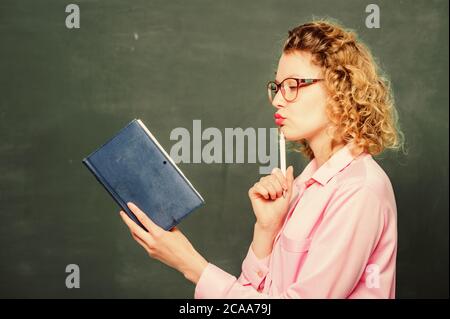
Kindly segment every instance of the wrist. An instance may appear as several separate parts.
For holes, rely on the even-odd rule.
[[[257,232],[263,233],[265,236],[272,237],[270,236],[275,237],[281,227],[281,225],[277,224],[264,225],[257,221],[254,226],[254,231]]]
[[[181,270],[185,278],[195,284],[198,282],[204,270],[207,266],[208,265],[208,261],[202,257],[199,253],[195,252],[189,259],[188,266],[184,268],[186,269]]]
[[[252,245],[252,249],[254,253],[257,257],[261,259],[266,257],[272,252],[274,240],[277,234],[276,228],[268,228],[262,227],[256,223],[254,227],[254,232]]]

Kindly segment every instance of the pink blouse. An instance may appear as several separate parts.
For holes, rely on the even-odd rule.
[[[370,154],[364,152],[355,158],[351,154],[348,144],[334,154],[328,161],[318,168],[314,158],[294,181],[294,187],[288,213],[283,226],[275,239],[272,254],[262,259],[258,259],[250,247],[242,265],[242,272],[238,278],[209,263],[203,272],[195,288],[195,298],[395,298],[395,285],[397,241],[397,228],[396,205],[393,188],[387,175]]]

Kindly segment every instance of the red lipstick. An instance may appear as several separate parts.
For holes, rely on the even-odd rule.
[[[275,120],[275,124],[281,126],[282,124],[285,119],[284,117],[277,113],[275,113],[274,116]]]

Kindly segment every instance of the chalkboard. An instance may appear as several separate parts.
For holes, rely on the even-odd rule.
[[[133,240],[118,214],[119,208],[83,166],[80,160],[134,118],[141,118],[168,151],[177,142],[169,138],[175,128],[185,128],[192,134],[194,120],[200,120],[202,129],[216,128],[223,134],[226,128],[261,128],[268,134],[273,125],[273,110],[267,100],[265,85],[273,76],[287,31],[297,25],[318,17],[330,17],[355,30],[368,46],[391,79],[402,128],[406,137],[408,154],[387,152],[375,157],[391,179],[395,191],[398,209],[399,240],[397,266],[397,298],[448,297],[448,1],[376,1],[380,9],[380,28],[366,28],[366,1],[268,1],[161,1],[78,0],[80,25],[68,28],[66,22],[68,1],[1,0],[0,5],[0,212],[0,298],[34,297],[89,298],[193,298],[194,288],[181,274],[150,258]],[[260,177],[261,163],[194,163],[178,164],[206,200],[206,205],[184,221],[180,228],[207,260],[237,276],[252,237],[254,219],[247,191]],[[76,264],[80,271],[80,288],[67,289],[66,266]],[[297,177],[308,162],[297,153],[289,153],[288,159]]]

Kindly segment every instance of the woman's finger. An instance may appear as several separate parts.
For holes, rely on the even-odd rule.
[[[278,181],[277,177],[272,174],[271,175],[267,175],[263,182],[265,186],[270,187],[274,189],[276,194],[276,198],[275,199],[282,196],[283,189],[282,184]],[[267,186],[267,185],[271,185],[272,186]]]
[[[277,197],[277,190],[276,188],[270,180],[266,179],[262,182],[262,184],[269,192],[271,200],[275,200]]]
[[[131,232],[136,234],[141,238],[146,238],[150,235],[130,218],[124,211],[120,211],[121,218],[122,218],[125,223],[129,228]]]
[[[282,185],[282,181],[281,183],[276,176],[272,174],[271,176],[270,174],[270,179],[267,180],[267,182],[272,184],[274,187],[276,191],[277,195],[277,197],[281,197],[284,189]]]
[[[138,242],[143,248],[147,249],[147,245],[139,236],[134,233],[131,233],[132,236],[134,240]]]
[[[274,168],[272,171],[272,175],[274,175],[277,179],[281,185],[283,189],[287,191],[288,189],[287,180],[285,176],[283,174],[279,168]]]
[[[128,201],[127,205],[132,212],[137,218],[152,235],[157,233],[161,231],[163,229],[157,225],[141,210],[133,203]]]
[[[271,197],[270,196],[267,189],[263,187],[260,183],[256,183],[253,188],[254,188],[255,192],[256,193],[260,195],[267,200]]]
[[[152,244],[151,242],[147,242],[149,239],[146,241],[141,238],[136,234],[135,233],[131,233],[133,238],[145,249],[148,251]]]

